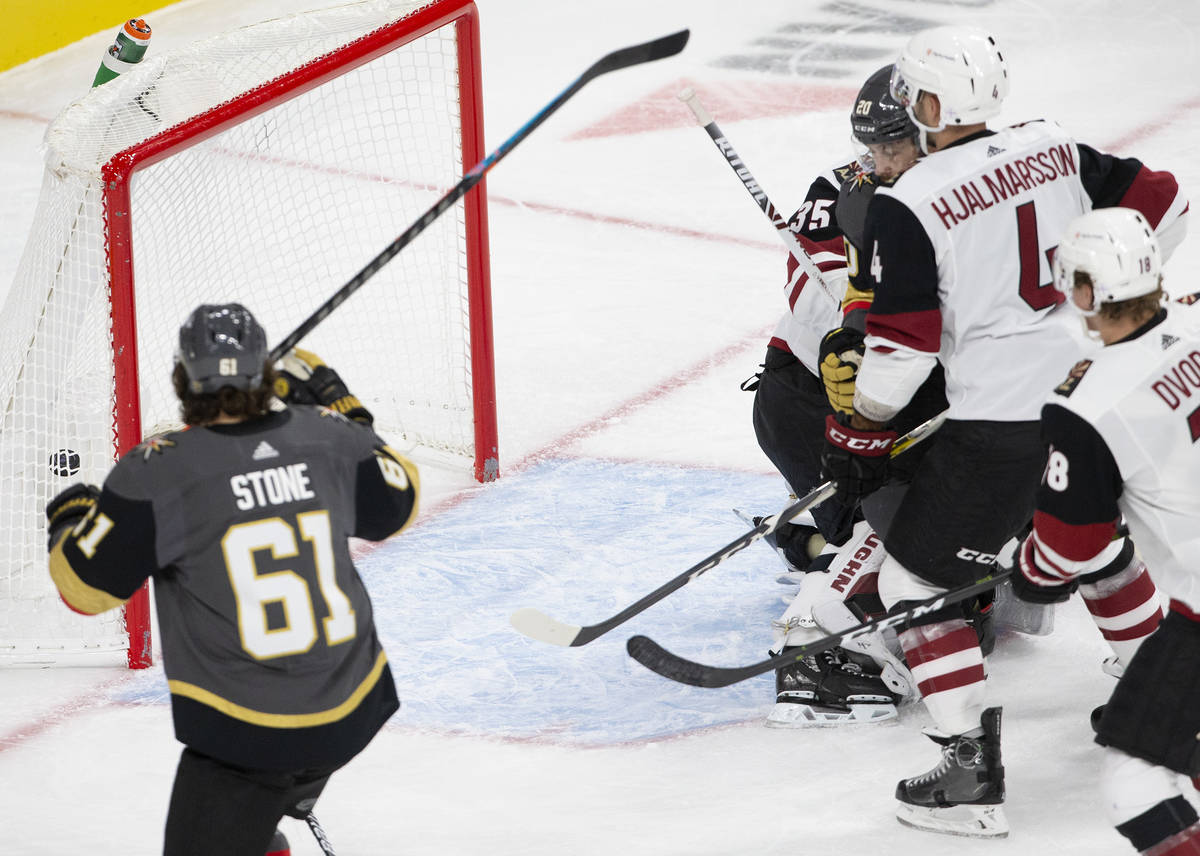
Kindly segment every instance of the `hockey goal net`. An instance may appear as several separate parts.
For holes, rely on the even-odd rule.
[[[243,302],[261,320],[272,343],[281,340],[460,180],[483,157],[477,17],[472,2],[369,0],[256,24],[161,56],[152,51],[142,63],[69,105],[46,132],[47,165],[34,226],[0,319],[0,534],[7,554],[0,570],[0,661],[57,662],[85,652],[126,652],[131,667],[150,665],[149,618],[146,593],[99,619],[75,615],[60,602],[47,574],[44,505],[72,480],[100,484],[117,456],[179,418],[170,378],[179,325],[199,303]],[[498,475],[489,304],[485,187],[482,183],[429,227],[301,343],[334,366],[374,414],[380,434],[398,447],[429,449],[488,480]]]

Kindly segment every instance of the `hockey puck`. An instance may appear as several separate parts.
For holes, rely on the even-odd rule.
[[[50,471],[57,476],[66,477],[75,475],[80,467],[80,457],[78,453],[69,449],[61,449],[56,452],[52,453],[49,460]]]

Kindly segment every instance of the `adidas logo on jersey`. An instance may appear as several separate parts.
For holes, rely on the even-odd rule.
[[[262,440],[255,449],[252,455],[253,460],[261,460],[280,456],[279,452],[272,447],[267,441]]]
[[[1179,337],[1164,333],[1161,337],[1161,345],[1163,350],[1166,350],[1179,341]]]
[[[987,152],[987,157],[992,157],[1004,153],[1005,149],[989,145]]]

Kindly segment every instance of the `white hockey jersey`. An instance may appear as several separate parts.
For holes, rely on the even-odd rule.
[[[867,351],[858,377],[856,407],[869,418],[886,420],[906,403],[939,356],[946,370],[946,391],[952,420],[1036,421],[1045,392],[1078,359],[1081,345],[1076,318],[1053,285],[1051,261],[1068,221],[1095,207],[1123,204],[1143,210],[1152,224],[1165,228],[1187,209],[1170,173],[1152,173],[1133,159],[1120,160],[1075,143],[1056,123],[1039,121],[972,136],[920,161],[891,187],[879,188],[871,204],[865,229],[875,299],[867,320]]]
[[[1200,613],[1200,439],[1200,311],[1172,306],[1130,337],[1096,351],[1090,360],[1081,361],[1050,397],[1042,412],[1043,435],[1049,447],[1048,464],[1039,490],[1031,553],[1040,571],[1052,578],[1069,579],[1097,569],[1097,557],[1110,542],[1121,514],[1161,591]]]
[[[814,375],[819,375],[819,348],[824,335],[841,324],[841,299],[846,287],[846,261],[836,209],[840,184],[860,169],[855,161],[831,169],[821,174],[812,182],[804,203],[791,218],[788,226],[820,270],[832,296],[810,279],[802,265],[791,255],[788,259],[788,280],[784,287],[788,308],[777,324],[770,341],[771,346],[790,352]]]
[[[830,298],[821,287],[811,282],[803,267],[796,266],[785,287],[785,295],[790,305],[776,326],[770,344],[779,348],[781,342],[813,375],[819,375],[819,348],[824,335],[841,324],[841,304]],[[810,256],[822,272],[825,283],[837,297],[846,291],[847,275],[844,255],[813,246],[807,248]]]

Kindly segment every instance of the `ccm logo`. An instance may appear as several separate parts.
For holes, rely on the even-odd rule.
[[[943,596],[925,605],[916,606],[910,611],[897,613],[859,626],[848,631],[841,637],[844,643],[890,628],[904,624],[924,615],[936,612],[946,606],[946,600]]]
[[[885,453],[890,449],[891,440],[887,438],[869,438],[853,436],[830,426],[829,433],[831,440],[839,446],[857,452],[881,454]]]
[[[996,561],[996,554],[990,554],[967,548],[960,548],[956,555],[957,558],[967,561],[972,561],[981,564],[989,565]]]

